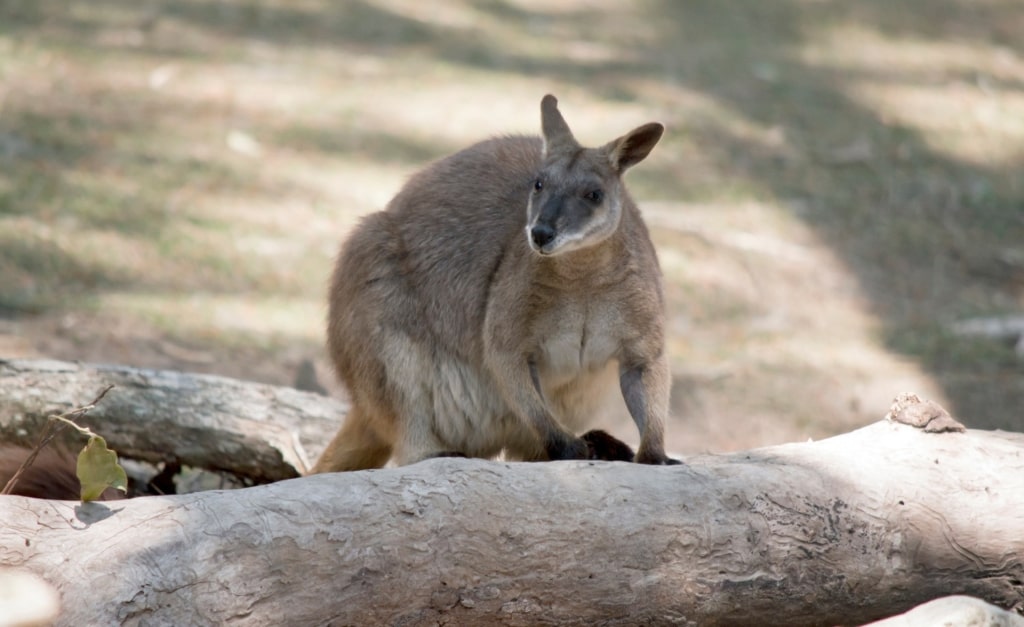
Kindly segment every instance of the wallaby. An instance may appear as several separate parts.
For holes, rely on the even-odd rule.
[[[663,438],[670,384],[664,336],[664,302],[656,253],[639,211],[622,184],[622,173],[645,158],[664,133],[661,123],[648,123],[599,148],[584,148],[576,141],[550,94],[541,99],[542,137],[513,136],[489,139],[434,163],[412,177],[383,211],[365,217],[343,247],[330,286],[327,339],[331,358],[352,399],[344,425],[315,465],[313,473],[381,467],[394,455],[400,465],[435,456],[505,457],[518,460],[623,459],[650,464],[678,463],[665,456]],[[635,459],[629,447],[600,430],[576,436],[602,405],[616,378],[641,437]]]

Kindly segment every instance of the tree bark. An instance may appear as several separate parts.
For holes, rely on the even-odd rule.
[[[308,465],[305,449],[317,455],[339,426],[348,406],[327,397],[287,388],[235,380],[224,377],[158,370],[40,360],[0,360],[0,441],[33,447],[48,415],[77,407],[92,400],[107,384],[116,386],[80,423],[95,429],[120,455],[153,462],[176,460],[186,465],[230,472],[262,482],[298,477]]]
[[[444,457],[397,469],[314,476],[230,492],[214,492],[88,504],[0,497],[0,564],[36,572],[58,589],[64,608],[59,624],[183,625],[236,623],[243,625],[490,625],[857,624],[902,612],[924,601],[952,594],[967,594],[1019,612],[1024,602],[1024,435],[998,432],[932,433],[892,421],[882,421],[854,432],[818,442],[786,445],[733,454],[690,457],[683,466],[657,467],[601,462],[505,463]]]

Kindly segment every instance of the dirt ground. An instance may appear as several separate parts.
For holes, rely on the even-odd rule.
[[[937,399],[971,427],[1024,430],[1024,358],[1012,338],[958,336],[952,325],[971,318],[1024,316],[1024,14],[1013,0],[720,1],[486,0],[221,1],[9,0],[0,5],[0,357],[43,357],[179,369],[292,385],[303,362],[314,361],[322,384],[342,395],[323,358],[324,288],[338,244],[361,215],[380,209],[414,170],[429,161],[494,134],[538,132],[540,96],[553,92],[580,141],[597,145],[652,119],[668,128],[662,143],[626,180],[648,219],[666,277],[674,380],[669,448],[680,453],[733,450],[826,436],[879,420],[896,394],[910,390]],[[605,424],[629,442],[637,437],[621,408],[611,408]]]

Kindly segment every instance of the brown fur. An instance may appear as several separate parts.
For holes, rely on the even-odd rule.
[[[381,467],[394,454],[402,465],[445,453],[489,458],[503,451],[510,459],[541,460],[597,457],[619,459],[627,452],[602,437],[577,438],[616,380],[642,436],[636,462],[671,463],[663,451],[663,429],[668,407],[669,375],[665,352],[663,297],[656,255],[639,211],[622,185],[621,173],[644,158],[662,135],[660,124],[647,124],[599,148],[585,149],[576,142],[550,95],[541,102],[543,137],[506,137],[487,140],[433,164],[412,177],[384,211],[367,216],[342,248],[329,293],[328,348],[336,369],[350,392],[353,410],[314,468],[314,473]]]

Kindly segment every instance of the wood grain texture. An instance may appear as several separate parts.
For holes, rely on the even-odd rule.
[[[729,455],[692,457],[681,467],[656,467],[604,462],[504,463],[452,458],[436,459],[402,468],[307,477],[248,489],[87,505],[11,497],[0,498],[0,565],[24,568],[41,575],[59,590],[65,608],[59,624],[175,625],[236,623],[242,625],[529,625],[856,624],[902,612],[922,602],[952,594],[968,594],[1007,608],[1024,606],[1024,435],[981,431],[935,434],[884,420],[851,433],[818,442],[785,445]]]
[[[317,455],[347,412],[347,405],[333,399],[289,388],[242,381],[218,376],[125,367],[40,360],[0,360],[0,441],[33,447],[47,415],[77,407],[92,400],[100,390],[112,383],[116,387],[79,423],[92,427],[105,437],[111,447],[126,456],[156,462],[174,458],[186,465],[231,472],[263,482],[297,477],[306,466],[306,449]],[[80,448],[85,442],[68,432],[68,437]]]

